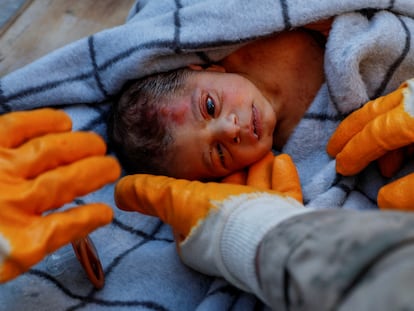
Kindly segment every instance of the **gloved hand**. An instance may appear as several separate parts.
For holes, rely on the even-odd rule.
[[[272,190],[293,198],[297,200],[298,202],[303,203],[303,198],[298,174],[295,165],[288,154],[282,154],[275,156],[270,152],[265,157],[253,164],[246,170],[235,172],[222,179],[221,183],[226,183],[253,186],[252,187],[263,190]]]
[[[250,168],[246,176],[233,176],[225,180],[227,182],[246,183],[246,185],[236,184],[180,180],[163,176],[139,175],[126,176],[117,183],[115,191],[115,201],[119,208],[128,211],[134,211],[158,217],[172,226],[181,258],[187,265],[206,274],[224,277],[238,287],[255,292],[256,283],[246,284],[246,277],[240,276],[239,270],[243,270],[240,274],[253,273],[250,269],[241,268],[247,260],[249,266],[254,265],[255,249],[265,232],[287,217],[300,213],[306,210],[294,197],[301,200],[299,181],[296,170],[289,157],[275,157],[271,154]],[[234,248],[246,253],[241,260],[232,260]],[[276,171],[280,166],[284,167],[283,171]]]
[[[414,141],[414,78],[405,82],[394,92],[369,102],[346,118],[339,126],[330,140],[327,147],[327,151],[331,156],[336,157],[336,168],[339,173],[345,175],[352,175],[358,173],[372,161],[379,159],[380,169],[388,176],[394,173],[401,164],[403,148],[412,145]],[[378,204],[380,208],[406,210],[414,210],[414,193],[411,189],[414,185],[414,175],[410,175],[398,180],[381,188],[378,195]]]
[[[49,253],[70,242],[83,237],[98,227],[109,223],[112,219],[113,213],[111,207],[98,203],[81,206],[64,211],[44,214],[55,209],[79,196],[84,195],[116,180],[120,174],[120,166],[114,158],[104,156],[107,146],[97,134],[82,132],[71,132],[71,120],[64,112],[50,109],[40,109],[34,111],[10,113],[0,116],[0,282],[11,280],[41,260]]]

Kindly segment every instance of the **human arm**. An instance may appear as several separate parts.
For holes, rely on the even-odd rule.
[[[260,243],[257,259],[257,267],[260,283],[267,304],[275,310],[306,310],[310,311],[347,310],[378,310],[385,311],[410,309],[414,304],[412,289],[414,285],[414,263],[412,259],[414,255],[414,214],[410,213],[370,210],[364,212],[346,209],[321,209],[310,213],[301,214],[286,220],[268,232]]]
[[[106,148],[102,139],[97,134],[82,132],[71,132],[71,120],[64,112],[50,109],[41,109],[32,111],[10,113],[0,116],[0,283],[13,279],[41,260],[49,253],[70,242],[83,237],[100,226],[107,224],[112,220],[113,214],[111,207],[98,203],[84,205],[61,212],[54,210],[66,203],[70,202],[78,196],[84,195],[116,180],[120,174],[120,167],[115,159],[105,156]]]
[[[139,175],[126,176],[119,181],[115,190],[115,200],[119,208],[129,211],[136,211],[161,218],[165,222],[171,225],[176,237],[177,247],[183,262],[196,270],[210,275],[223,277],[239,288],[251,292],[264,299],[255,272],[255,260],[257,247],[265,233],[284,220],[295,215],[308,212],[301,203],[291,197],[302,198],[297,192],[300,188],[295,170],[286,169],[294,174],[285,176],[283,172],[274,169],[280,165],[281,158],[270,155],[249,169],[246,179],[241,178],[247,185],[220,183],[205,183],[194,181],[179,180],[161,176]],[[282,158],[284,165],[293,166],[289,158]],[[290,195],[276,192],[281,189]],[[292,179],[291,187],[285,188]]]
[[[118,207],[159,217],[171,225],[176,235],[177,248],[184,263],[197,270],[210,275],[223,277],[232,284],[246,291],[253,293],[274,310],[347,310],[366,309],[387,310],[396,306],[402,307],[414,303],[411,291],[413,264],[409,257],[399,255],[407,251],[414,253],[414,248],[411,242],[414,236],[414,218],[401,213],[363,212],[337,209],[315,210],[303,207],[297,200],[291,199],[271,190],[265,190],[266,185],[263,180],[279,180],[272,187],[276,189],[286,180],[280,175],[269,174],[269,166],[268,157],[265,162],[258,163],[253,171],[234,175],[224,180],[235,184],[189,182],[170,178],[139,175],[125,177],[117,186],[115,195]],[[261,184],[259,191],[251,185],[241,186],[249,181],[254,184]]]
[[[391,155],[401,160],[401,149],[414,143],[414,78],[405,82],[394,92],[369,102],[360,109],[351,114],[341,123],[328,143],[327,150],[330,155],[336,158],[336,166],[339,173],[345,175],[352,175],[359,172],[373,161]],[[411,189],[414,184],[414,175],[410,174],[391,183],[381,188],[378,195],[378,204],[380,208],[388,209],[413,210],[414,194]]]

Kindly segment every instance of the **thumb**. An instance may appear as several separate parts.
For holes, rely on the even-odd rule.
[[[275,157],[271,151],[267,155],[260,160],[252,164],[249,169],[247,177],[247,185],[252,186],[259,189],[266,190],[271,190],[272,188],[271,182],[272,178],[272,168]]]
[[[412,191],[414,184],[414,174],[409,174],[390,183],[382,187],[379,192],[377,200],[378,202],[378,206],[382,209],[388,209],[410,211],[414,211],[414,192]]]
[[[272,190],[282,193],[295,199],[299,202],[303,204],[303,197],[301,188],[300,179],[295,165],[292,159],[288,154],[282,154],[274,158],[273,164],[272,185]]]
[[[111,222],[113,215],[112,209],[108,206],[98,203],[79,206],[62,212],[56,212],[40,218],[36,221],[24,232],[19,235],[13,234],[14,238],[11,242],[13,251],[0,266],[0,283],[14,278],[20,274],[28,270],[32,266],[40,261],[48,254],[69,243],[74,240],[85,236],[99,227],[107,224]],[[29,239],[32,243],[26,243]]]

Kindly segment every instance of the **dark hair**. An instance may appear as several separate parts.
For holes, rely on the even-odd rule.
[[[114,150],[121,164],[128,174],[141,173],[168,175],[169,157],[173,155],[169,151],[174,138],[169,128],[167,120],[160,112],[163,107],[169,104],[172,100],[184,87],[191,70],[187,69],[179,69],[170,72],[155,74],[127,83],[121,91],[119,100],[113,103],[109,116],[107,131],[110,148]]]

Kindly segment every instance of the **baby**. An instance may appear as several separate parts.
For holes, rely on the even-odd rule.
[[[205,180],[219,178],[241,169],[260,159],[273,148],[280,149],[304,114],[324,81],[323,60],[325,38],[323,34],[312,29],[297,29],[255,41],[244,46],[218,63],[205,67],[194,65],[170,72],[157,74],[132,82],[125,86],[116,105],[112,108],[108,129],[109,139],[121,162],[129,174],[138,173],[160,174],[180,178]]]

